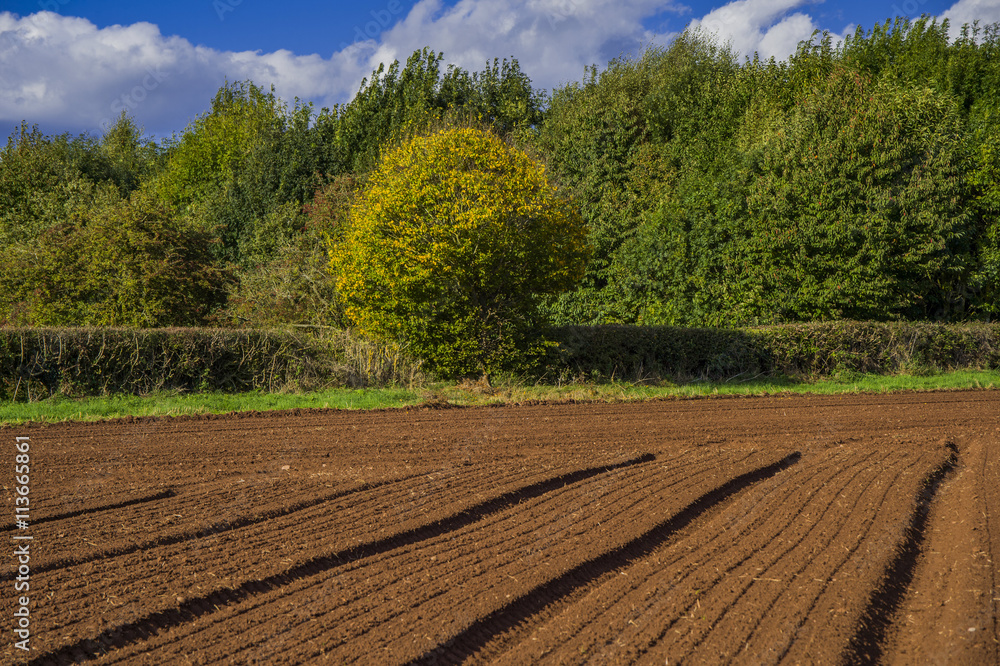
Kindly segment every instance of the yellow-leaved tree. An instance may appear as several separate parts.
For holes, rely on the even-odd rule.
[[[331,264],[347,318],[369,335],[402,342],[444,378],[484,374],[526,368],[545,349],[538,298],[568,289],[582,276],[589,254],[584,223],[576,207],[546,177],[543,166],[491,133],[469,128],[452,128],[412,138],[385,153],[350,213],[345,230],[331,238]]]

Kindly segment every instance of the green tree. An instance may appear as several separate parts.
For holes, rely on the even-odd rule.
[[[726,309],[732,321],[750,323],[827,319],[946,318],[963,315],[967,302],[973,220],[962,185],[959,111],[951,98],[928,89],[893,87],[875,84],[854,70],[836,69],[822,88],[802,100],[782,129],[762,143],[748,158],[746,214],[737,218],[724,259],[731,272],[726,281],[733,291]]]
[[[634,267],[650,263],[641,256],[647,248],[651,256],[659,253],[654,239],[646,233],[645,242],[636,245],[645,217],[674,195],[674,188],[686,172],[711,173],[729,161],[731,146],[751,90],[752,78],[741,76],[735,53],[698,31],[684,31],[668,48],[651,47],[638,60],[614,59],[602,73],[590,69],[582,84],[571,84],[555,91],[537,142],[557,181],[566,185],[579,203],[594,247],[594,257],[578,289],[564,294],[548,305],[554,320],[567,323],[637,322],[639,301],[647,301],[645,275],[632,273]]]
[[[302,224],[289,239],[272,253],[273,258],[256,266],[242,275],[238,286],[231,294],[220,318],[230,324],[241,326],[268,327],[291,323],[302,324],[343,326],[343,314],[330,266],[329,246],[337,244],[342,237],[347,214],[357,195],[358,181],[350,176],[340,176],[323,186],[301,213]]]
[[[399,340],[444,376],[459,376],[517,367],[539,349],[538,330],[542,323],[538,310],[538,297],[572,287],[583,271],[588,254],[584,226],[574,206],[549,183],[541,166],[491,133],[463,127],[412,138],[386,154],[372,175],[353,210],[342,240],[333,244],[331,265],[348,319],[373,336]]]
[[[517,59],[488,62],[483,71],[472,73],[451,65],[443,72],[443,54],[425,47],[412,53],[404,65],[396,60],[387,67],[381,64],[361,85],[355,97],[348,103],[320,113],[316,123],[316,130],[327,153],[325,173],[332,176],[346,173],[365,174],[377,165],[383,147],[398,141],[405,135],[423,131],[449,114],[472,117],[501,135],[526,130],[541,120],[542,96],[532,89],[530,80],[521,70]]]
[[[492,63],[487,63],[482,71],[470,73],[458,67],[450,67],[440,83],[437,94],[445,108],[459,110],[485,124],[501,136],[513,135],[539,125],[542,120],[542,95],[532,88],[530,79],[521,70],[518,61],[512,57],[511,61],[494,59]]]
[[[0,323],[27,325],[78,325],[147,327],[203,324],[211,310],[221,304],[229,276],[216,265],[210,248],[217,240],[201,228],[179,218],[147,192],[136,192],[129,200],[119,201],[112,197],[70,221],[49,227],[34,242],[9,245],[0,252]]]
[[[984,105],[973,114],[967,136],[970,146],[970,164],[968,179],[978,220],[978,232],[975,239],[975,251],[977,256],[978,266],[975,280],[979,289],[973,309],[992,317],[1000,316],[1000,112],[993,105]]]
[[[157,170],[160,158],[157,145],[143,136],[132,120],[123,113],[99,140],[86,134],[74,137],[67,134],[56,136],[44,135],[37,126],[29,126],[25,122],[8,139],[6,146],[0,150],[0,244],[29,242],[49,227],[69,222],[75,215],[115,192],[122,197],[126,197]]]
[[[100,141],[100,151],[105,161],[107,171],[105,180],[114,183],[122,197],[126,197],[153,177],[160,167],[160,156],[158,146],[144,136],[142,129],[135,124],[134,120],[123,111],[117,120],[105,132]]]
[[[97,141],[88,136],[71,137],[67,134],[56,136],[46,136],[36,127],[22,123],[18,131],[10,136],[6,145],[0,152],[0,246],[12,243],[29,242],[50,226],[69,221],[77,211],[88,207],[107,193],[102,191],[113,187],[108,178],[109,169]]]
[[[248,245],[254,237],[256,228],[274,207],[284,203],[277,195],[281,188],[280,147],[288,119],[285,105],[272,92],[267,92],[250,82],[228,83],[219,90],[208,113],[197,119],[169,149],[167,163],[156,184],[156,191],[165,202],[219,236],[222,242],[216,249],[223,260],[244,264]]]
[[[644,214],[636,230],[622,245],[615,256],[612,282],[616,300],[637,324],[684,326],[729,326],[734,323],[725,309],[732,295],[726,256],[735,222],[745,215],[745,193],[740,172],[742,155],[729,149],[721,152],[733,160],[710,169],[696,163],[681,169],[668,196],[664,197],[656,208]]]
[[[991,99],[995,104],[1000,93],[1000,25],[962,25],[957,39],[950,39],[948,20],[940,22],[928,15],[914,21],[901,17],[876,25],[868,32],[859,26],[837,49],[836,57],[842,65],[860,72],[868,78],[901,87],[927,87],[940,93],[953,96],[964,114],[981,100]]]

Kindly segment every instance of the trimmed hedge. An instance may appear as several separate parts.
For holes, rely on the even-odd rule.
[[[847,371],[878,374],[919,373],[965,369],[1000,369],[1000,323],[947,324],[923,322],[859,322],[846,321],[764,327],[751,330],[767,351],[769,362],[768,371],[794,376],[823,376]]]
[[[660,326],[634,326],[620,325],[556,327],[548,337],[559,344],[559,355],[549,365],[547,374],[566,379],[688,380],[693,379],[727,380],[757,376],[776,375],[810,378],[846,372],[893,374],[902,372],[917,373],[963,369],[1000,369],[1000,323],[959,325],[918,322],[868,322],[838,321],[773,326],[745,329],[697,329]]]
[[[237,392],[259,389],[272,392],[294,388],[310,389],[333,385],[356,387],[410,383],[423,379],[418,365],[392,346],[374,344],[341,331],[321,336],[306,336],[289,332],[242,329],[180,328],[158,329],[90,328],[0,328],[0,400],[34,400],[58,393],[70,396],[149,393],[160,390]]]
[[[309,389],[331,386],[359,387],[420,384],[426,380],[419,363],[395,346],[373,343],[346,331],[329,331],[319,335],[245,329],[0,328],[0,400],[37,400],[57,393],[72,396],[124,393],[144,394],[160,390],[195,391],[227,391]],[[878,323],[842,321],[742,329],[702,329],[614,325],[561,327],[550,330],[549,340],[558,343],[544,374],[550,381],[619,379],[637,381],[709,379],[728,380],[774,375],[810,378],[847,372],[889,374],[971,369],[1000,369],[1000,323],[955,325],[915,322]]]
[[[548,338],[559,345],[557,358],[552,359],[547,374],[557,376],[562,380],[604,380],[617,379],[639,381],[647,380],[732,377],[744,374],[758,374],[766,363],[755,340],[745,332],[739,330],[688,328],[661,326],[599,325],[557,327],[549,332]]]

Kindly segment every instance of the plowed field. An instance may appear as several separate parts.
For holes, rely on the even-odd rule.
[[[913,663],[1000,664],[1000,391],[830,397],[739,398],[624,404],[577,404],[370,412],[315,411],[0,428],[11,471],[16,437],[30,437],[31,507],[27,529],[14,525],[14,474],[2,480],[7,509],[2,605],[5,662],[128,664],[209,663],[667,663]],[[15,648],[18,594],[30,594],[30,653]],[[30,543],[30,592],[15,592],[19,564],[11,549]]]

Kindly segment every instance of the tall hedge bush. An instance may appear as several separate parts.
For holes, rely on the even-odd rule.
[[[410,139],[385,155],[352,211],[343,238],[332,247],[332,266],[347,317],[373,336],[400,341],[444,376],[488,373],[525,363],[538,346],[537,332],[542,324],[537,305],[540,296],[568,289],[581,276],[588,254],[584,226],[575,206],[547,180],[542,166],[491,133],[469,128],[456,128]]]

